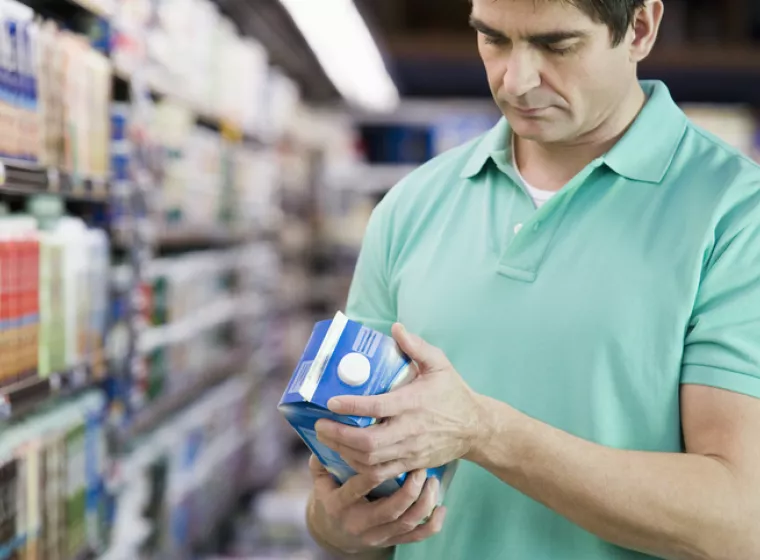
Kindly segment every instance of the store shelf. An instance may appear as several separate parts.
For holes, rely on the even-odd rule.
[[[184,228],[178,228],[160,231],[156,238],[156,245],[162,249],[174,249],[224,247],[237,245],[252,237],[251,234],[239,233],[221,230],[211,230]]]
[[[231,248],[249,241],[264,239],[268,232],[263,231],[255,233],[251,232],[239,233],[221,230],[208,230],[196,228],[181,227],[163,230],[154,235],[146,234],[146,239],[150,239],[151,244],[160,252],[183,252],[197,250]],[[123,250],[132,247],[131,233],[126,230],[114,235],[113,244],[115,248]]]
[[[228,298],[202,307],[187,317],[168,325],[150,328],[141,333],[138,345],[139,352],[143,354],[149,353],[157,348],[174,345],[191,339],[202,332],[209,330],[228,322],[236,317],[240,308],[244,307],[244,303],[235,298]]]
[[[107,196],[59,192],[35,189],[17,185],[7,185],[0,185],[0,198],[5,197],[24,198],[37,195],[48,195],[60,197],[66,201],[81,203],[96,204],[98,205],[107,204],[108,200]]]
[[[127,441],[132,440],[154,429],[171,416],[199,398],[207,391],[224,380],[237,374],[247,365],[251,358],[252,352],[250,348],[246,347],[236,351],[216,364],[206,368],[206,373],[193,383],[179,391],[164,398],[160,398],[146,407],[143,411],[139,412],[136,419],[127,430],[125,436]]]
[[[87,363],[68,370],[52,374],[49,378],[42,378],[36,377],[20,381],[4,388],[0,388],[0,421],[8,421],[15,420],[31,412],[57,398],[69,396],[79,391],[90,387],[99,380],[95,378],[93,368]]]
[[[197,124],[221,132],[234,123],[234,121],[197,106],[197,104],[179,94],[170,92],[155,80],[148,80],[147,88],[155,100],[168,99],[189,109],[195,116]],[[241,131],[240,139],[248,143],[258,146],[270,146],[271,142],[257,133],[250,131]],[[129,84],[132,79],[131,73],[124,69],[113,66],[113,77],[123,85]]]
[[[59,196],[69,201],[102,204],[107,202],[107,182],[102,180],[84,179],[76,181],[67,173],[52,168],[48,168],[29,162],[5,159],[0,159],[0,195],[23,197],[44,194]]]

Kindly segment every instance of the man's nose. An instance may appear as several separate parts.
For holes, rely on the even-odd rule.
[[[509,55],[506,72],[503,78],[503,82],[504,92],[512,98],[518,98],[523,96],[540,85],[541,81],[539,69],[539,62],[535,54],[526,49],[512,49]]]

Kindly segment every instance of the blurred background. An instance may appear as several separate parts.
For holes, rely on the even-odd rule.
[[[296,558],[321,558],[306,534],[303,510],[309,488],[305,448],[275,408],[315,322],[342,310],[368,217],[386,191],[418,164],[487,130],[498,119],[469,28],[467,0],[341,0],[0,0],[0,499],[0,560]],[[666,19],[656,51],[641,67],[641,77],[663,79],[692,119],[760,161],[760,0],[666,0]]]

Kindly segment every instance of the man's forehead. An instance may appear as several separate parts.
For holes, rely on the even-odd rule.
[[[571,0],[471,0],[472,7],[471,17],[489,26],[502,31],[531,34],[584,28],[590,29],[598,25]]]
[[[477,11],[486,10],[493,12],[520,12],[537,14],[542,13],[573,13],[581,16],[585,14],[578,5],[577,0],[470,0],[473,12]]]

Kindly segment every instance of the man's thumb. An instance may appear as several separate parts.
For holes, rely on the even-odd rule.
[[[425,373],[425,371],[441,365],[445,357],[441,351],[429,344],[420,337],[407,331],[405,327],[401,324],[395,324],[392,329],[393,336],[402,351],[420,366],[421,373]]]

